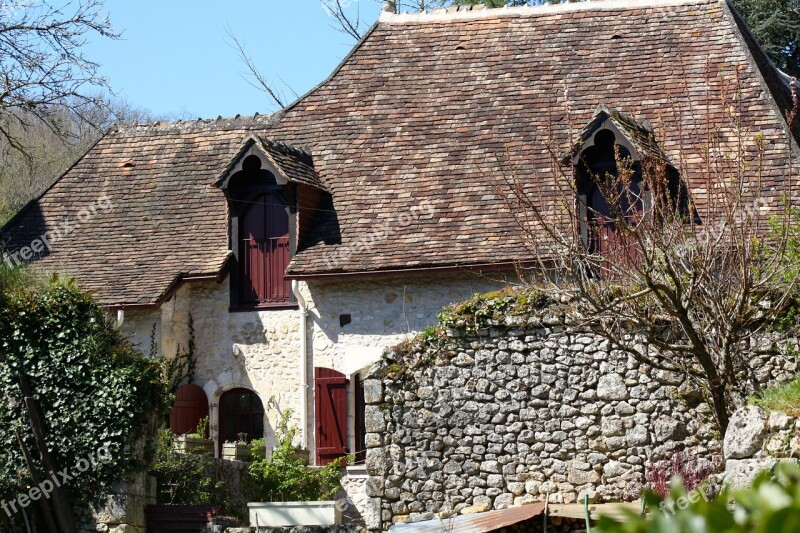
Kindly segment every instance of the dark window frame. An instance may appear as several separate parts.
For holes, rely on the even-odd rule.
[[[218,448],[220,456],[222,455],[222,449],[224,442],[227,442],[225,436],[229,422],[226,417],[225,403],[227,399],[235,395],[237,399],[243,395],[250,398],[248,417],[249,415],[251,426],[255,416],[260,414],[261,418],[261,435],[248,433],[247,443],[259,438],[265,437],[265,415],[266,411],[259,395],[254,391],[250,389],[240,387],[225,391],[220,397],[219,403],[218,420],[219,433],[218,434]],[[241,412],[236,413],[237,418],[242,416]],[[255,410],[256,400],[259,408]],[[238,431],[237,438],[234,442],[238,442]],[[237,423],[237,429],[241,429]]]
[[[633,177],[631,184],[636,189],[630,191],[636,199],[633,205],[619,207],[627,213],[627,217],[632,217],[642,213],[646,202],[643,191],[641,191],[642,182],[641,165],[634,148],[625,141],[623,136],[614,128],[606,128],[597,130],[593,137],[609,132],[614,138],[611,145],[593,143],[581,150],[576,166],[576,184],[578,217],[581,238],[586,249],[593,254],[602,254],[602,235],[604,228],[614,224],[610,218],[611,210],[607,201],[595,179],[609,173],[616,176],[618,172],[614,147],[618,147],[621,157],[631,159],[632,163]]]
[[[286,206],[286,214],[288,221],[289,245],[289,254],[290,260],[295,256],[297,249],[297,230],[296,187],[292,184],[280,184],[272,172],[262,171],[269,175],[269,181],[239,187],[233,186],[226,190],[229,203],[230,221],[229,244],[233,253],[232,264],[230,270],[230,312],[248,312],[264,310],[298,309],[298,304],[294,295],[290,289],[288,301],[279,301],[273,302],[267,301],[254,303],[243,302],[241,297],[243,280],[242,251],[242,233],[241,228],[243,216],[254,201],[264,194],[272,194],[281,197]],[[238,176],[234,175],[231,182]]]
[[[354,443],[353,452],[355,459],[353,464],[365,464],[366,460],[366,407],[364,387],[364,382],[360,374],[355,374],[353,381],[354,407],[354,426],[353,431]]]

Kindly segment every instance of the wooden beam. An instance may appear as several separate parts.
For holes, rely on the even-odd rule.
[[[591,504],[589,506],[590,519],[596,520],[602,515],[617,519],[624,519],[628,516],[623,512],[626,510],[636,513],[641,513],[641,502],[619,503]],[[575,519],[585,519],[585,513],[584,504],[580,503],[574,504],[548,504],[548,516]]]

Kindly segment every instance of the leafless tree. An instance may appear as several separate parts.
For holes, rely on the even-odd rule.
[[[570,146],[560,146],[550,137],[549,152],[554,173],[555,201],[545,202],[542,194],[533,194],[528,182],[499,157],[499,191],[523,234],[540,272],[548,272],[544,288],[569,299],[568,312],[573,323],[607,339],[613,347],[654,368],[679,373],[700,386],[711,406],[721,430],[727,428],[730,411],[742,401],[743,378],[753,376],[748,359],[761,352],[775,354],[776,344],[762,341],[795,301],[800,270],[796,213],[790,183],[796,179],[796,169],[788,167],[777,182],[786,184],[786,190],[773,191],[764,182],[764,154],[772,140],[790,150],[790,138],[769,139],[746,128],[735,86],[720,97],[727,100],[724,124],[708,125],[708,132],[727,130],[736,140],[715,141],[723,136],[707,134],[708,148],[700,154],[688,153],[683,145],[675,168],[656,150],[635,162],[613,137],[610,144],[612,165],[604,170],[585,157],[579,132],[568,132]],[[686,185],[689,177],[676,173],[690,157],[701,162],[706,197],[700,206],[693,200]],[[593,187],[595,202],[585,198],[586,182]],[[795,110],[787,114],[787,123],[793,123],[798,103],[795,93]],[[677,126],[672,134],[682,140],[687,134]]]
[[[345,8],[351,6],[352,2],[349,0],[341,1],[343,0],[322,0],[322,6],[326,13],[332,20],[332,26],[338,31],[347,35],[352,38],[357,42],[361,40],[366,29],[362,25],[360,6],[359,2],[354,6],[353,13],[348,14]]]
[[[97,107],[104,103],[100,90],[107,88],[107,81],[99,74],[98,65],[84,54],[86,39],[91,35],[114,39],[119,37],[104,14],[101,0],[67,1],[56,6],[48,0],[0,0],[0,135],[14,149],[25,151],[14,132],[35,120],[58,132],[63,125],[56,114],[52,113],[54,107],[67,108],[78,114],[87,103]]]
[[[288,102],[286,95],[286,90],[294,96],[299,97],[296,91],[282,80],[278,79],[283,88],[262,73],[242,42],[231,28],[227,27],[226,32],[230,40],[231,47],[235,50],[241,62],[246,68],[247,72],[244,77],[252,86],[265,93],[278,108],[284,108]],[[356,43],[362,39],[369,28],[369,22],[364,20],[361,15],[361,0],[320,0],[323,9],[330,18],[332,28],[348,36]],[[399,0],[387,3],[382,0],[370,0],[374,3],[379,3],[397,13],[406,12],[419,12],[452,4],[475,4],[484,3],[479,0]],[[488,0],[488,4],[494,7],[505,5],[504,0]]]

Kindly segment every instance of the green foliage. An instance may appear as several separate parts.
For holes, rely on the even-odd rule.
[[[734,4],[763,48],[779,68],[793,76],[800,76],[800,49],[798,45],[800,41],[800,4],[794,0],[734,0]]]
[[[197,429],[192,433],[187,436],[198,439],[208,439],[209,417],[207,416],[198,421]]]
[[[247,472],[230,462],[221,460],[202,453],[180,453],[175,449],[176,438],[170,431],[165,429],[159,435],[155,466],[150,473],[157,479],[157,503],[163,505],[213,505],[220,515],[237,518],[243,522],[246,518],[246,503],[254,500],[255,496],[248,490]]]
[[[191,453],[180,453],[175,450],[175,436],[167,429],[159,431],[158,446],[155,466],[151,472],[156,478],[158,486],[157,503],[167,505],[189,505],[218,504],[222,493],[223,485],[214,475],[215,459],[206,455]]]
[[[550,311],[558,313],[551,298],[537,287],[527,286],[520,288],[508,288],[485,294],[476,294],[469,300],[448,306],[438,315],[440,326],[430,327],[416,337],[396,345],[392,350],[395,361],[388,364],[381,371],[381,376],[394,380],[406,380],[411,378],[411,370],[428,367],[448,361],[457,355],[460,349],[458,339],[448,334],[445,329],[475,335],[485,329],[492,327],[506,327],[510,318],[515,327],[523,327],[540,322],[543,315]]]
[[[163,380],[161,363],[142,356],[121,336],[88,294],[82,293],[70,282],[57,277],[26,287],[24,282],[31,277],[31,273],[4,271],[0,288],[0,394],[6,400],[0,403],[0,498],[9,499],[27,490],[29,474],[15,435],[17,427],[24,433],[27,447],[37,455],[20,386],[20,375],[28,376],[44,415],[48,444],[58,468],[73,468],[79,460],[92,456],[105,445],[113,460],[106,463],[98,463],[66,484],[75,504],[91,503],[127,473],[144,467],[145,459],[136,453],[136,444],[152,427],[152,422],[167,412],[171,399]]]
[[[479,330],[490,326],[502,323],[506,317],[517,317],[524,321],[537,315],[551,303],[547,295],[534,287],[526,287],[522,289],[506,289],[486,294],[477,294],[471,299],[461,303],[448,306],[439,315],[439,319],[443,327],[454,329],[463,329],[468,333],[474,334]]]
[[[336,461],[322,468],[309,467],[299,455],[300,450],[294,443],[298,429],[290,423],[292,410],[281,411],[276,433],[277,442],[269,459],[258,459],[250,465],[249,472],[258,501],[322,501],[332,498],[340,488],[342,462]],[[257,446],[252,447],[255,456]]]
[[[11,268],[0,256],[0,295],[15,291],[22,287],[28,287],[29,289],[40,288],[46,285],[46,281],[32,269],[27,267],[21,268]]]
[[[645,498],[650,512],[646,518],[628,510],[625,520],[621,522],[608,517],[601,517],[595,530],[599,533],[785,533],[800,531],[800,467],[793,463],[780,463],[773,474],[767,472],[760,474],[751,488],[732,493],[726,490],[713,499],[706,499],[700,491],[688,493],[679,482],[674,485],[669,499],[663,500],[651,492]],[[734,505],[729,505],[732,498]]]
[[[783,267],[780,273],[784,281],[791,282],[797,279],[800,274],[798,270],[798,259],[800,259],[800,211],[791,207],[790,200],[784,196],[782,206],[788,210],[787,216],[773,216],[768,221],[768,228],[771,239],[752,243],[756,249],[760,251],[763,257],[759,257],[766,262],[777,256]],[[776,250],[767,244],[771,242],[781,243],[785,249]],[[800,308],[800,303],[794,300],[793,304]]]
[[[252,453],[253,458],[264,458],[266,450],[266,440],[263,438],[259,438],[251,441],[250,446]]]
[[[777,385],[767,388],[752,396],[748,400],[749,403],[770,411],[782,411],[794,416],[800,415],[800,377],[788,383]]]

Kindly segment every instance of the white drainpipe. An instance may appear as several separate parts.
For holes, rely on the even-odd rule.
[[[292,290],[301,309],[300,334],[301,381],[302,401],[301,411],[302,443],[303,450],[309,450],[308,427],[308,392],[309,388],[308,381],[307,348],[307,327],[308,305],[300,290],[300,283],[296,280],[292,280]]]

